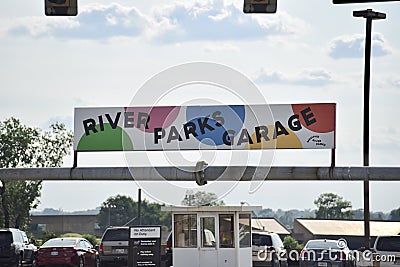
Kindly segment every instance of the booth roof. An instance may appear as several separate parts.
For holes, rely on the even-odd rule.
[[[242,205],[244,206],[165,206],[161,207],[162,212],[163,211],[174,212],[210,212],[214,213],[229,212],[250,212],[255,211],[262,210],[262,206],[246,206]]]

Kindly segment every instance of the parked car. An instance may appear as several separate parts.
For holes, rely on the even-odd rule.
[[[252,231],[252,261],[254,267],[259,266],[286,267],[288,266],[286,249],[284,248],[283,243],[278,234],[264,231]]]
[[[173,262],[173,258],[172,243],[172,232],[169,233],[166,243],[165,252],[165,253],[163,261],[165,261],[165,267],[169,267],[172,266]]]
[[[54,238],[45,242],[37,251],[37,258],[36,263],[37,267],[52,266],[85,267],[98,267],[99,263],[98,252],[94,249],[92,244],[87,240],[83,238]]]
[[[99,246],[100,266],[104,267],[112,265],[123,266],[127,266],[128,258],[129,231],[129,227],[110,227],[106,229],[103,235]]]
[[[18,229],[12,228],[5,229],[0,229],[0,266],[14,266],[18,267],[25,266],[33,266],[35,263],[35,256],[36,246],[30,242],[25,232]]]
[[[374,258],[379,261],[379,264],[381,267],[386,266],[390,266],[395,267],[400,266],[400,235],[396,235],[394,236],[378,236],[375,241],[373,248]]]
[[[355,260],[344,239],[337,240],[319,239],[309,240],[301,252],[300,259],[299,263],[300,267],[353,267],[355,264]]]

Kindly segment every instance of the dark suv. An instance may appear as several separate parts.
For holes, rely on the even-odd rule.
[[[375,241],[373,249],[374,253],[374,256],[379,262],[380,267],[400,267],[400,235],[396,235],[394,236],[378,236]]]
[[[172,232],[169,233],[166,243],[165,252],[165,254],[163,259],[165,262],[165,267],[169,267],[173,265],[173,259],[172,242]]]
[[[103,267],[114,265],[112,266],[127,266],[128,256],[129,231],[129,227],[108,227],[102,237],[101,242],[99,246],[99,250],[100,266]]]
[[[27,237],[26,233],[18,229],[10,228],[5,229],[0,229],[0,266],[11,266],[15,267],[28,266],[35,266],[35,256],[36,246],[30,243]]]

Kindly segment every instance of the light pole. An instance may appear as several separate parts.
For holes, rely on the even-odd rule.
[[[114,204],[108,203],[104,206],[107,208],[108,208],[108,226],[111,226],[111,210],[112,208],[116,208],[116,205]]]
[[[191,190],[187,190],[186,194],[185,195],[184,201],[185,199],[185,202],[189,205],[187,206],[192,206],[192,202],[194,199],[193,191]]]
[[[366,19],[366,29],[365,52],[364,86],[363,103],[363,113],[364,117],[363,128],[363,166],[369,166],[369,122],[370,118],[369,114],[370,90],[370,73],[371,51],[372,20],[385,19],[387,15],[384,13],[376,12],[371,9],[366,9],[368,10],[353,11],[353,17],[362,17]],[[369,178],[367,175],[364,181],[364,224],[365,246],[366,250],[370,248],[370,216],[369,195],[370,197],[369,188]]]

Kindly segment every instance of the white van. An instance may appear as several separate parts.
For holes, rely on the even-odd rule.
[[[382,266],[380,267],[387,266],[396,267],[400,266],[400,235],[396,235],[392,236],[378,236],[375,241],[373,249],[374,255],[375,260],[377,261],[377,265]]]
[[[278,234],[264,231],[260,231],[252,230],[252,261],[254,267],[264,266],[279,267],[286,267],[288,266],[286,249],[284,248],[283,243]]]

